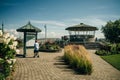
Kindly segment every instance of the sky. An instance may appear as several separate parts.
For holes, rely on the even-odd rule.
[[[9,32],[16,35],[16,36],[20,37],[21,33],[16,32],[16,29],[20,28],[20,27],[25,25],[30,21],[32,25],[33,25],[41,29],[43,31],[37,36],[40,38],[44,38],[45,34],[45,30],[44,26],[46,23],[47,29],[47,37],[52,38],[60,38],[61,36],[68,35],[68,32],[64,29],[70,26],[76,25],[82,23],[97,27],[99,30],[97,31],[95,36],[99,38],[103,38],[104,36],[101,32],[101,28],[103,25],[104,27],[106,23],[111,20],[112,21],[119,19],[120,19],[120,0],[0,0],[0,28],[3,22],[4,24],[5,31]]]

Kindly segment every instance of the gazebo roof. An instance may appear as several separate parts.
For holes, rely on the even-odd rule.
[[[85,23],[80,23],[80,24],[69,27],[64,30],[75,31],[93,31],[98,30],[97,27],[92,26],[84,24]]]
[[[34,26],[29,22],[27,22],[29,23],[23,26],[16,30],[19,32],[41,32],[41,29],[38,28]]]

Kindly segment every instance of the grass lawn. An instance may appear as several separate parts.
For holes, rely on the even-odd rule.
[[[114,54],[116,55],[103,56],[101,56],[102,58],[113,66],[119,70],[120,70],[120,54]]]

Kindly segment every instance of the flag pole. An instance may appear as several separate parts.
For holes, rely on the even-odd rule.
[[[45,43],[47,40],[47,28],[45,23],[44,27],[45,29]]]

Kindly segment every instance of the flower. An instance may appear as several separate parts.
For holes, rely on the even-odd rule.
[[[14,65],[15,61],[16,63],[16,59],[10,59]]]
[[[20,50],[18,49],[16,49],[16,54],[20,54]]]
[[[13,49],[16,50],[16,46],[14,46]]]
[[[8,64],[12,64],[12,61],[10,60],[6,60]]]
[[[6,39],[6,44],[10,44],[9,43],[11,39],[9,38]]]
[[[15,40],[18,38],[13,35],[12,36],[11,34],[10,39]]]
[[[5,39],[3,39],[3,42],[6,43],[8,41]]]
[[[8,64],[14,64],[16,61],[16,59],[10,59],[6,60]]]
[[[10,35],[11,34],[7,33],[2,36],[6,39],[10,37]]]
[[[14,40],[18,39],[16,38],[18,37],[14,37]]]
[[[14,40],[14,35],[12,35],[11,34],[10,39]]]
[[[10,68],[14,67],[12,66],[11,64]]]
[[[3,42],[6,44],[10,44],[9,43],[11,39],[9,38],[4,38]]]
[[[16,47],[18,43],[16,42],[18,41],[14,41],[13,44],[15,47]]]
[[[15,47],[13,45],[9,45],[9,48],[12,49]]]

